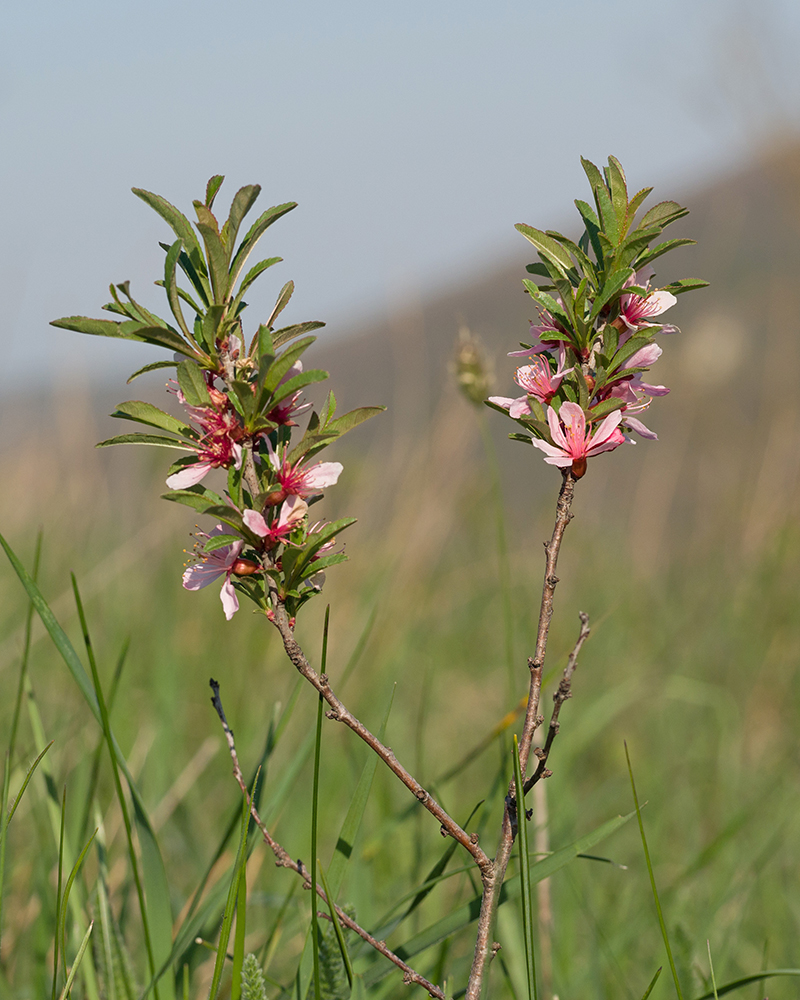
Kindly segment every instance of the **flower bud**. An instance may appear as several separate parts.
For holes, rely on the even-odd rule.
[[[239,558],[231,566],[231,574],[238,576],[249,576],[261,571],[262,567],[257,563],[251,560]]]

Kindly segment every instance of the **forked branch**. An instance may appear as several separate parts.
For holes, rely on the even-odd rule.
[[[242,793],[248,801],[250,814],[261,832],[264,840],[275,856],[277,866],[288,868],[300,875],[303,880],[304,888],[312,889],[310,873],[301,860],[294,860],[288,853],[271,835],[260,815],[247,787],[238,759],[233,733],[227,721],[221,701],[218,682],[211,678],[210,683],[213,692],[212,703],[222,725],[233,764],[233,773]],[[430,982],[408,965],[388,947],[384,941],[380,941],[373,937],[340,907],[331,901],[339,920],[403,972],[403,981],[407,984],[419,985],[437,1000],[447,1000],[441,989]],[[327,898],[322,886],[316,884],[313,888],[319,897],[327,903]]]

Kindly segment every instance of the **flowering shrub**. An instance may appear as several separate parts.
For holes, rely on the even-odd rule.
[[[576,479],[585,475],[587,459],[631,441],[630,431],[650,440],[657,437],[635,414],[646,411],[653,398],[670,392],[665,386],[649,384],[642,377],[663,353],[654,336],[679,332],[675,326],[657,323],[658,318],[676,303],[676,295],[708,284],[699,279],[682,279],[657,290],[650,287],[654,274],[652,262],[675,247],[695,243],[689,239],[672,239],[651,246],[667,226],[686,215],[688,211],[673,201],[660,202],[645,212],[634,228],[636,215],[653,188],[644,188],[629,199],[624,171],[617,158],[611,157],[603,172],[587,160],[581,160],[593,191],[595,208],[581,200],[575,201],[585,229],[577,243],[555,231],[544,232],[522,223],[516,227],[537,249],[539,260],[526,268],[531,274],[548,280],[545,285],[526,278],[524,285],[537,306],[539,318],[530,324],[531,342],[508,356],[532,359],[517,370],[514,378],[525,393],[517,398],[491,396],[488,405],[508,413],[527,433],[513,432],[510,437],[533,445],[545,453],[545,462],[570,469]]]
[[[282,259],[274,256],[243,269],[262,236],[272,224],[296,206],[293,202],[270,208],[257,218],[237,247],[236,242],[242,222],[260,194],[259,185],[245,186],[235,194],[227,221],[220,227],[211,209],[223,179],[217,175],[208,182],[205,202],[195,201],[197,233],[184,215],[161,197],[136,188],[134,193],[159,213],[177,237],[173,245],[161,244],[166,253],[163,282],[174,322],[168,323],[132,299],[127,282],[111,287],[112,301],[103,308],[124,318],[120,321],[73,316],[56,320],[53,325],[88,334],[142,341],[171,349],[175,358],[146,365],[130,377],[161,368],[176,367],[176,379],[168,387],[186,410],[185,422],[143,400],[121,403],[112,415],[153,428],[159,433],[127,433],[101,442],[101,446],[120,444],[144,444],[177,449],[187,453],[171,465],[165,497],[221,521],[210,533],[197,532],[192,565],[183,573],[183,586],[195,591],[224,576],[220,599],[228,620],[239,608],[238,591],[269,614],[279,601],[292,620],[301,606],[321,589],[325,569],[347,558],[335,548],[335,536],[355,522],[353,518],[309,524],[308,509],[342,473],[341,463],[309,461],[340,436],[384,408],[363,407],[337,417],[334,393],[329,392],[318,412],[302,401],[304,389],[329,377],[325,370],[304,370],[301,356],[316,338],[308,334],[325,324],[310,321],[276,329],[276,321],[293,295],[293,282],[285,284],[267,321],[260,325],[248,343],[242,325],[245,292],[262,273]],[[212,469],[227,469],[227,488],[222,496],[201,483]],[[291,440],[297,417],[311,410],[307,425],[299,441]],[[178,285],[178,269],[188,281],[190,292]],[[187,323],[181,302],[191,309],[194,317]]]

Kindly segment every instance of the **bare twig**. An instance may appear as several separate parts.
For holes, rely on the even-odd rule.
[[[570,655],[561,680],[557,689],[553,696],[554,705],[549,725],[547,738],[544,747],[536,753],[539,762],[536,771],[525,782],[524,791],[528,792],[534,784],[544,777],[549,777],[552,773],[546,766],[553,742],[559,731],[559,716],[562,705],[571,697],[571,681],[577,662],[577,658],[583,644],[590,633],[589,620],[587,613],[579,612],[581,626],[578,639]]]
[[[553,601],[558,579],[556,572],[558,556],[564,533],[572,517],[571,510],[576,479],[569,468],[563,471],[563,479],[557,503],[555,524],[550,541],[545,543],[546,561],[535,652],[528,662],[530,673],[530,685],[525,720],[519,746],[521,773],[525,775],[534,733],[543,720],[539,713],[542,673],[553,610]],[[492,932],[501,889],[510,858],[517,829],[518,810],[513,779],[506,800],[498,848],[490,869],[482,869],[483,891],[474,956],[466,992],[465,1000],[480,1000],[488,961],[491,956]],[[522,812],[524,822],[524,805]]]
[[[233,732],[229,725],[220,699],[218,682],[211,678],[210,683],[213,693],[212,702],[221,722],[232,761],[234,776],[243,794],[248,801],[250,814],[258,827],[265,841],[275,856],[277,866],[291,869],[303,879],[304,888],[311,889],[312,885],[309,871],[301,860],[294,860],[288,853],[270,834],[256,807],[245,782],[236,751]],[[403,973],[403,983],[419,985],[437,1000],[447,1000],[441,989],[430,982],[409,966],[386,945],[385,941],[379,941],[371,935],[337,905],[331,901],[340,921],[400,969]],[[328,902],[324,889],[317,883],[313,888],[323,901]]]
[[[490,872],[493,862],[479,846],[477,834],[468,834],[458,824],[405,768],[397,759],[391,748],[386,746],[350,712],[334,693],[325,674],[319,674],[312,668],[295,638],[284,606],[276,596],[273,602],[274,612],[271,619],[280,633],[287,655],[298,671],[328,703],[331,710],[325,713],[329,719],[343,723],[365,742],[435,818],[440,823],[443,834],[453,837],[474,859],[482,874]]]

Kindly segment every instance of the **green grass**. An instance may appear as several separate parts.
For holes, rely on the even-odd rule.
[[[633,807],[622,740],[629,744],[654,872],[685,1000],[713,991],[708,958],[710,940],[716,988],[762,970],[766,941],[771,969],[800,966],[800,882],[794,846],[800,838],[798,720],[800,709],[800,528],[781,520],[768,525],[761,550],[742,555],[739,524],[696,521],[665,533],[658,574],[645,571],[627,533],[633,500],[615,495],[595,506],[590,465],[565,542],[548,663],[545,706],[576,635],[580,608],[592,622],[549,764],[555,773],[547,782],[551,849],[558,850]],[[128,451],[129,472],[114,458],[89,456],[85,467],[56,469],[30,512],[10,505],[1,530],[26,566],[32,567],[38,523],[45,524],[39,585],[80,656],[85,650],[68,574],[76,572],[101,685],[109,703],[122,648],[131,639],[109,712],[110,725],[152,820],[165,866],[176,929],[234,814],[238,819],[204,891],[219,899],[196,932],[212,947],[192,943],[173,975],[180,993],[186,965],[191,998],[207,996],[237,848],[241,799],[209,694],[208,677],[216,677],[248,781],[293,694],[296,680],[271,627],[245,607],[226,624],[215,587],[194,595],[180,588],[181,555],[192,521],[157,499],[164,471]],[[541,541],[548,533],[558,476],[520,447],[520,474],[552,485],[545,511],[512,510],[508,525],[513,643],[519,661],[516,697],[508,692],[507,640],[490,484],[477,461],[443,469],[432,438],[429,472],[412,491],[398,468],[391,503],[367,504],[367,489],[381,473],[352,461],[357,488],[337,487],[323,505],[329,518],[351,513],[362,518],[346,542],[351,562],[330,572],[324,595],[301,616],[296,635],[316,664],[325,602],[332,605],[327,667],[335,689],[374,731],[380,727],[392,685],[398,684],[386,740],[461,820],[485,799],[470,825],[493,852],[510,766],[509,740],[500,737],[458,775],[438,781],[488,734],[525,691],[542,570]],[[35,626],[27,670],[46,742],[54,741],[9,823],[4,884],[0,998],[37,998],[52,993],[59,851],[50,811],[66,785],[63,881],[95,828],[101,830],[74,878],[65,922],[66,966],[72,965],[92,916],[96,922],[71,995],[87,997],[83,967],[133,964],[129,977],[140,991],[151,978],[124,825],[107,749],[93,777],[95,754],[105,735],[52,644]],[[614,863],[578,858],[552,876],[554,991],[561,996],[640,998],[666,959],[636,824],[628,823],[590,851]],[[447,847],[436,825],[380,765],[336,900],[372,930],[434,871]],[[265,968],[270,999],[292,985],[308,933],[309,900],[251,830],[248,840],[246,941]],[[317,694],[303,687],[263,768],[262,810],[279,842],[308,865]],[[367,758],[366,750],[344,728],[325,720],[320,768],[317,852],[326,874]],[[0,707],[0,733],[11,732],[28,600],[8,562],[0,574],[0,669],[8,696]],[[398,947],[473,898],[476,886],[467,870],[436,882],[387,939]],[[499,928],[503,960],[491,968],[491,1000],[525,994],[525,957],[518,902],[509,903]],[[450,994],[463,989],[473,939],[469,929],[414,956],[419,972],[446,980]],[[357,988],[373,998],[411,995],[396,973],[381,977],[371,954],[347,938]],[[13,802],[41,745],[23,708],[7,799]],[[771,1000],[796,996],[796,979],[770,979]],[[337,684],[372,615],[375,622],[348,679]],[[670,976],[661,975],[651,997],[675,996]],[[462,869],[468,859],[457,849],[444,871]],[[230,995],[230,963],[226,963],[218,996]],[[113,996],[127,999],[122,973]],[[755,984],[738,994],[755,1000]]]

